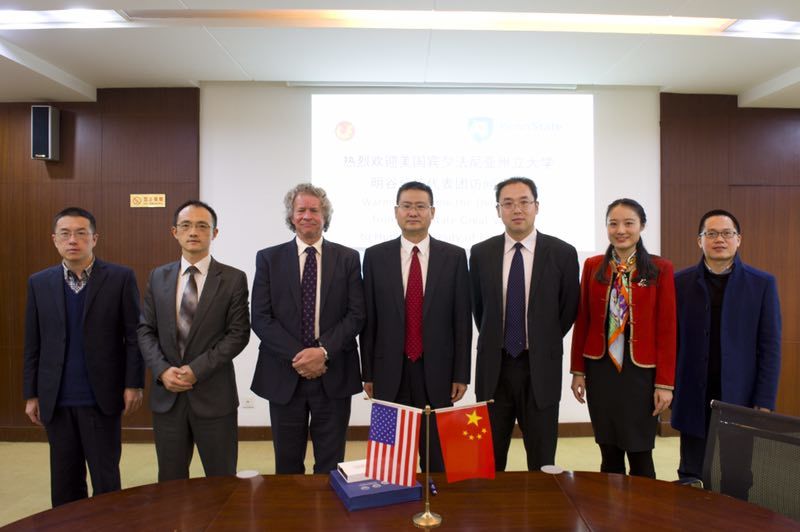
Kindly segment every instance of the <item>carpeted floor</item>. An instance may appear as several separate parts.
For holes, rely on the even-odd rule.
[[[20,443],[0,442],[0,469],[3,473],[0,483],[0,526],[50,508],[48,444],[44,443]],[[153,444],[124,444],[121,463],[122,488],[132,487],[156,482],[157,475],[155,451]],[[556,463],[566,470],[599,471],[600,454],[592,438],[563,438],[559,440]],[[274,458],[271,441],[252,442],[239,443],[239,470],[253,469],[265,474],[274,473]],[[675,437],[665,438],[658,437],[656,441],[654,456],[658,479],[673,480],[677,478],[679,440]],[[508,470],[526,470],[525,454],[521,439],[513,439],[508,462]],[[346,460],[365,458],[366,443],[362,441],[348,443]],[[202,466],[196,452],[191,471],[192,477],[203,475]],[[313,463],[312,451],[309,445],[305,467],[310,471]]]

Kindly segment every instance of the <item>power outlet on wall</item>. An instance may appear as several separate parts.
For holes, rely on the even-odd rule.
[[[241,403],[241,407],[244,408],[254,408],[254,406],[255,400],[253,396],[247,396],[242,399]]]

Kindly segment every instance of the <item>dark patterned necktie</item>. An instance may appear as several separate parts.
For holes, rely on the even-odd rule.
[[[422,334],[423,322],[422,318],[423,310],[423,287],[420,260],[418,256],[419,250],[415,245],[412,251],[412,257],[407,284],[405,303],[405,344],[404,349],[408,358],[413,362],[421,357],[423,350],[423,341]]]
[[[507,353],[513,357],[518,357],[525,348],[526,342],[525,319],[525,285],[524,264],[521,250],[522,244],[517,242],[514,247],[516,248],[512,260],[508,278],[506,296],[505,327],[504,347]]]
[[[303,275],[301,283],[302,313],[301,334],[304,347],[314,347],[316,343],[315,326],[316,301],[317,285],[317,268],[316,251],[314,247],[308,246],[305,251],[307,255],[303,271]]]
[[[194,266],[190,266],[185,270],[184,274],[188,276],[184,289],[179,310],[177,328],[177,342],[181,358],[183,358],[185,353],[186,344],[198,304],[198,290],[194,275],[200,271]]]

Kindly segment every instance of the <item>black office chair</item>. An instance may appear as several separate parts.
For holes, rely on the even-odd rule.
[[[757,504],[794,519],[800,520],[800,418],[759,411],[718,401],[711,401],[711,414],[703,473],[703,484],[705,488]]]

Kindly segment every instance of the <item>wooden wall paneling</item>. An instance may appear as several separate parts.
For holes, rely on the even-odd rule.
[[[696,261],[699,256],[694,238],[684,238],[686,231],[696,232],[696,223],[701,214],[710,208],[726,208],[735,214],[742,224],[743,238],[741,253],[743,260],[776,276],[781,300],[783,324],[783,363],[778,399],[778,411],[792,415],[800,415],[800,393],[796,390],[800,377],[800,297],[800,284],[796,273],[800,258],[800,215],[796,207],[800,202],[800,112],[796,110],[737,109],[734,97],[663,94],[661,99],[662,143],[662,252],[680,268]],[[722,157],[726,141],[729,145],[727,157]]]
[[[782,344],[782,362],[776,411],[783,414],[795,416],[800,416],[800,389],[797,384],[800,383],[800,342],[788,342],[784,341]]]
[[[30,423],[24,412],[24,400],[22,394],[23,353],[24,345],[16,334],[13,343],[4,343],[0,348],[0,367],[2,372],[4,384],[0,393],[0,426],[17,425],[25,425]]]
[[[732,186],[731,191],[732,211],[740,221],[743,233],[740,254],[743,261],[775,275],[777,281],[782,313],[782,364],[777,407],[779,412],[790,415],[800,416],[800,395],[797,391],[797,384],[800,380],[800,367],[798,363],[798,347],[800,343],[800,296],[800,279],[797,274],[797,266],[800,262],[800,214],[796,207],[800,202],[800,187],[772,186]]]
[[[99,181],[100,129],[100,116],[96,108],[86,104],[59,104],[53,104],[60,110],[60,161],[52,162],[30,159],[30,104],[9,104],[9,138],[7,155],[9,164],[8,175],[17,181],[51,183],[58,180],[77,181]]]
[[[3,152],[4,166],[4,180],[14,182],[22,182],[29,183],[46,181],[47,177],[46,163],[42,161],[35,161],[30,158],[31,149],[30,142],[30,104],[15,104],[3,104],[7,114],[6,139],[6,148]]]
[[[24,304],[26,296],[28,272],[24,269],[24,260],[29,248],[28,242],[22,237],[25,231],[24,214],[25,206],[23,200],[24,184],[4,182],[0,184],[0,227],[4,228],[4,245],[0,247],[0,293],[0,369],[0,376],[3,380],[0,393],[0,425],[24,423],[25,419],[21,390],[24,320]]]
[[[712,209],[719,208],[730,208],[730,192],[729,187],[719,184],[662,184],[661,204],[662,250],[662,255],[672,261],[677,270],[696,264],[702,254],[697,244],[698,222],[702,215]]]
[[[100,179],[100,157],[102,146],[100,142],[101,126],[100,114],[94,104],[73,104],[66,106],[55,104],[60,110],[60,161],[56,163],[44,163],[47,178],[49,183],[61,180],[76,182],[86,182],[97,183]],[[42,161],[34,161],[29,162],[42,164]]]
[[[731,185],[800,185],[800,110],[778,109],[739,109],[734,115],[731,139]]]
[[[31,425],[24,412],[21,389],[24,335],[24,311],[27,276],[61,261],[50,238],[53,215],[66,206],[75,205],[90,209],[97,218],[100,241],[96,250],[99,257],[131,266],[136,272],[141,291],[145,287],[147,273],[156,265],[175,260],[179,249],[169,233],[172,210],[183,200],[198,197],[199,90],[195,89],[98,90],[98,103],[60,103],[56,105],[61,111],[61,161],[48,163],[30,159],[30,103],[0,104],[0,226],[6,228],[6,244],[0,253],[4,266],[0,272],[0,289],[3,296],[0,308],[0,438],[44,441],[44,432]],[[130,209],[129,193],[167,192],[167,209]],[[125,419],[126,433],[150,432],[150,410],[145,407],[136,415]]]
[[[4,245],[0,246],[0,288],[2,311],[0,315],[0,346],[7,347],[18,346],[23,317],[18,313],[18,304],[20,300],[24,301],[26,289],[25,282],[27,276],[23,269],[23,258],[27,252],[27,243],[17,236],[24,231],[24,217],[20,218],[24,207],[20,200],[23,195],[24,185],[12,183],[0,183],[0,210],[2,222]]]
[[[661,185],[682,184],[693,185],[697,183],[727,183],[727,178],[729,159],[729,144],[728,133],[730,126],[730,110],[736,106],[736,97],[728,97],[693,95],[661,94]]]
[[[147,114],[160,115],[166,117],[198,115],[199,107],[199,90],[195,88],[119,88],[98,90],[97,103],[104,113],[111,112],[126,115]]]
[[[0,106],[0,183],[10,182],[11,180],[8,164],[8,159],[7,154],[9,149],[8,144],[8,130],[10,126],[10,108],[7,106]]]
[[[800,211],[796,208],[800,203],[800,186],[796,187],[732,187],[732,200],[734,211],[742,226],[743,233],[740,254],[743,260],[776,276],[781,304],[783,319],[783,341],[800,342],[799,324],[800,320],[800,279],[797,270],[800,259]]]
[[[103,181],[135,183],[155,181],[197,183],[199,172],[199,91],[192,89],[150,89],[141,91],[118,90],[103,90],[97,97],[104,116],[102,167]]]
[[[160,182],[140,184],[120,183],[111,183],[103,186],[102,201],[104,207],[103,232],[116,238],[103,238],[102,253],[111,260],[127,265],[146,275],[155,266],[175,260],[179,257],[180,251],[177,243],[171,233],[173,213],[175,208],[188,199],[196,199],[198,192],[197,184]],[[129,195],[141,189],[150,192],[167,194],[167,208],[129,208]],[[100,254],[101,245],[97,246]]]

